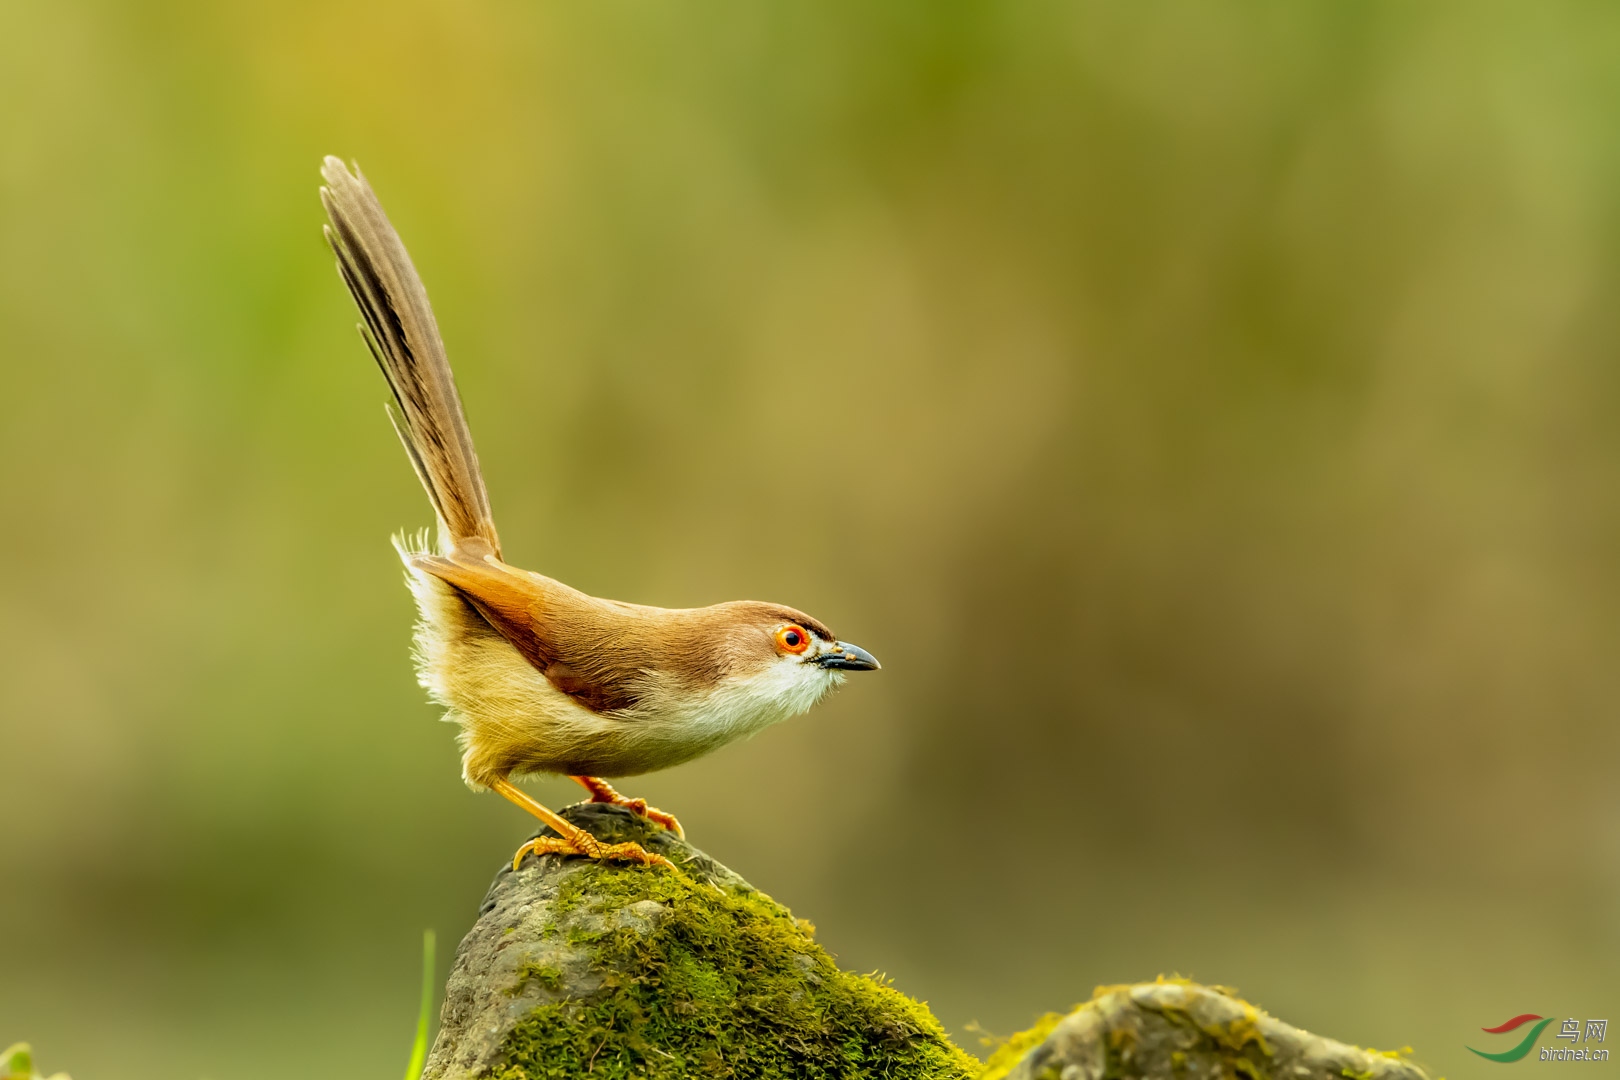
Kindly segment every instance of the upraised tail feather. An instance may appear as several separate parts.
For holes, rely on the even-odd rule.
[[[338,158],[329,156],[323,162],[321,197],[331,223],[324,232],[337,257],[339,271],[362,313],[360,331],[394,393],[388,413],[437,514],[441,545],[448,550],[463,546],[467,540],[482,540],[498,557],[499,544],[474,446],[426,291],[396,231],[357,166],[352,174]]]

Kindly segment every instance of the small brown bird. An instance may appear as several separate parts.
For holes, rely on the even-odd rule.
[[[514,869],[530,851],[669,865],[636,843],[604,844],[535,801],[513,784],[512,777],[543,772],[570,775],[598,801],[619,804],[680,833],[676,818],[619,794],[603,777],[632,776],[682,763],[809,709],[852,671],[876,670],[878,661],[803,612],[778,604],[742,600],[694,609],[664,609],[592,597],[550,578],[504,563],[476,454],[428,297],[405,248],[365,179],[333,156],[324,159],[321,197],[331,223],[324,231],[363,319],[359,329],[394,393],[388,414],[437,516],[437,540],[394,538],[418,611],[413,653],[419,682],[460,728],[463,779],[474,789],[491,788],[550,825],[561,837],[534,839],[517,850]]]

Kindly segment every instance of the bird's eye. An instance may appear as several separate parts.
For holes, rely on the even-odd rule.
[[[809,636],[803,629],[795,625],[788,625],[778,630],[775,635],[775,639],[778,646],[784,652],[795,654],[802,653],[809,647]]]

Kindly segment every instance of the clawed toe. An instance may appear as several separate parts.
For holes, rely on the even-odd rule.
[[[597,858],[606,860],[632,862],[648,866],[660,866],[679,872],[671,860],[662,855],[645,850],[640,844],[632,842],[603,845],[602,853]]]
[[[649,866],[661,866],[679,872],[673,863],[665,856],[647,851],[639,844],[632,842],[604,844],[582,830],[578,835],[567,837],[536,837],[520,847],[513,857],[513,871],[517,870],[525,856],[531,854],[538,856],[549,854],[580,856],[606,862],[631,862]]]
[[[641,845],[633,842],[605,844],[590,833],[531,799],[504,777],[493,777],[488,782],[489,787],[536,816],[560,835],[536,837],[520,847],[513,857],[513,871],[518,869],[525,855],[577,855],[602,861],[632,862],[650,866],[664,866],[685,877],[667,857],[646,851]]]
[[[592,802],[606,803],[623,807],[640,817],[653,822],[674,833],[684,840],[684,829],[674,815],[649,806],[644,798],[628,798],[619,793],[606,781],[598,777],[574,776],[573,778],[590,792]]]
[[[677,818],[673,815],[653,807],[648,806],[645,799],[630,800],[634,804],[629,807],[632,811],[640,816],[661,826],[667,830],[674,833],[678,838],[684,839],[684,830]]]

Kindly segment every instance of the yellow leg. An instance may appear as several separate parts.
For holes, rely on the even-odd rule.
[[[489,782],[489,787],[530,813],[559,833],[560,837],[542,837],[531,840],[519,848],[513,859],[513,870],[517,869],[526,854],[573,854],[604,861],[621,861],[664,866],[674,870],[674,864],[664,856],[648,852],[639,844],[632,842],[604,844],[587,831],[576,826],[534,800],[506,779],[500,778]]]
[[[672,815],[649,806],[644,798],[631,799],[621,795],[606,780],[596,777],[575,775],[571,777],[590,792],[592,802],[608,803],[628,808],[634,813],[660,825],[684,839],[684,831],[678,820]]]

